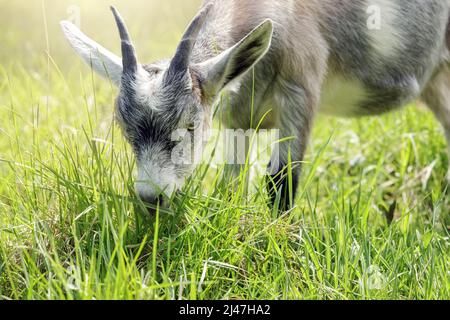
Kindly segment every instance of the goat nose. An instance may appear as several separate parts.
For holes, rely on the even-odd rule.
[[[163,201],[163,196],[161,195],[156,195],[140,194],[140,197],[143,202],[147,204],[154,205],[156,206],[159,203],[161,205]]]
[[[155,215],[158,207],[162,206],[164,200],[162,195],[156,196],[140,195],[141,200],[146,204],[146,207],[150,215]]]
[[[158,207],[164,206],[163,205],[164,199],[163,195],[155,196],[144,195],[140,195],[141,200],[143,201],[146,206],[147,209],[149,214],[151,215],[155,215]]]

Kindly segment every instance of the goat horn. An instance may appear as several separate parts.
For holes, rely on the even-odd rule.
[[[113,7],[111,7],[120,35],[121,41],[122,55],[123,71],[123,75],[134,75],[137,71],[138,66],[137,57],[136,51],[133,45],[128,31],[123,19],[117,10]]]
[[[193,20],[190,24],[185,33],[180,43],[177,48],[175,55],[171,62],[168,70],[166,79],[169,81],[174,78],[179,74],[187,71],[189,66],[190,61],[192,52],[200,31],[203,26],[207,16],[213,4],[209,4],[202,9]]]

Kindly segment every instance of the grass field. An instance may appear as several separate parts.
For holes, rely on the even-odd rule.
[[[134,159],[113,119],[112,106],[116,90],[81,64],[59,31],[58,21],[79,10],[83,30],[108,48],[119,53],[119,40],[107,5],[115,3],[128,19],[141,59],[150,60],[171,55],[180,36],[201,1],[94,1],[28,1],[0,1],[0,279],[0,299],[400,299],[450,299],[450,293],[450,199],[444,179],[448,158],[442,129],[427,110],[415,105],[383,117],[354,120],[319,118],[305,163],[296,209],[280,217],[266,207],[267,198],[262,180],[256,180],[256,190],[246,197],[241,190],[232,193],[229,182],[219,179],[221,169],[202,165],[169,209],[150,218],[134,193],[133,183]]]

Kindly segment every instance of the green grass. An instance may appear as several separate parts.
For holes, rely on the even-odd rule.
[[[17,35],[8,40],[9,46],[0,53],[3,58],[0,80],[0,299],[271,299],[450,299],[449,196],[444,180],[448,159],[442,129],[427,110],[413,106],[387,116],[356,120],[319,118],[305,163],[295,210],[280,217],[266,207],[267,197],[262,179],[257,178],[255,190],[245,197],[243,187],[234,192],[230,181],[221,179],[221,169],[202,165],[168,210],[162,210],[155,216],[149,216],[133,190],[134,158],[113,120],[112,105],[116,91],[107,83],[93,76],[79,64],[70,65],[76,58],[62,41],[49,37],[57,51],[49,58],[40,50],[31,62],[15,53],[26,33],[17,28]],[[179,34],[195,7],[191,4],[192,10],[176,23],[181,26],[173,34]],[[176,42],[172,42],[159,53],[169,55]],[[49,22],[50,34],[56,34],[56,27]],[[19,10],[8,7],[11,17]]]

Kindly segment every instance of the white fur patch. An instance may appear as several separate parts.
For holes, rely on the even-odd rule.
[[[138,194],[144,197],[155,197],[161,194],[165,194],[169,198],[173,192],[181,187],[183,183],[177,176],[175,170],[175,166],[170,157],[162,152],[163,147],[155,143],[152,147],[145,151],[138,164],[138,174],[136,182],[136,190]]]
[[[136,75],[136,79],[133,84],[135,92],[135,99],[138,104],[142,106],[147,106],[157,111],[156,106],[160,104],[156,101],[157,97],[154,93],[156,92],[158,86],[159,80],[155,79],[152,80],[147,72],[140,66]]]
[[[359,105],[367,96],[366,90],[360,82],[355,80],[349,80],[337,75],[332,75],[326,80],[322,89],[321,104],[319,110],[322,113],[329,115],[347,117],[353,116],[358,114]]]

